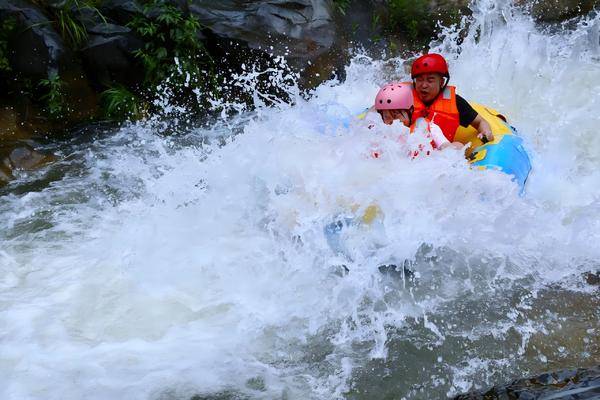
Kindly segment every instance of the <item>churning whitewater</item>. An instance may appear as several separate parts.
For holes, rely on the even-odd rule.
[[[471,170],[460,151],[448,150],[411,160],[398,136],[408,135],[403,129],[354,120],[344,123],[370,105],[380,85],[390,80],[408,80],[404,59],[380,61],[358,54],[347,68],[347,80],[323,83],[307,101],[288,87],[295,104],[263,107],[184,134],[163,135],[162,124],[134,124],[61,147],[62,160],[44,171],[24,175],[2,191],[0,267],[0,398],[5,399],[188,399],[195,395],[213,399],[434,399],[502,382],[526,374],[575,365],[591,365],[599,360],[599,295],[597,289],[585,284],[581,274],[600,268],[600,140],[600,16],[592,15],[574,26],[542,32],[525,13],[500,0],[475,2],[473,20],[467,25],[445,30],[443,40],[431,48],[449,57],[453,83],[464,98],[492,106],[504,113],[523,136],[534,166],[523,197],[510,177],[499,172]],[[334,251],[324,231],[335,220],[361,215],[375,204],[380,213],[370,225],[349,225],[340,232],[344,253]],[[415,271],[416,278],[379,273],[380,264],[405,264]],[[239,78],[240,85],[252,85],[251,73]],[[274,83],[289,79],[280,74]]]

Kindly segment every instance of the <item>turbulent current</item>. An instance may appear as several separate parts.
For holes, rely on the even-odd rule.
[[[314,90],[309,99],[296,97],[293,105],[262,107],[183,134],[164,134],[160,123],[138,123],[64,144],[58,150],[60,161],[42,171],[22,175],[1,191],[0,207],[0,398],[5,399],[236,399],[437,399],[551,369],[593,365],[600,360],[600,292],[583,277],[600,269],[600,17],[593,14],[571,26],[542,31],[529,16],[503,2],[476,2],[468,27],[448,29],[432,49],[449,57],[453,83],[464,98],[498,108],[521,133],[534,166],[523,197],[509,177],[499,172],[471,170],[458,150],[447,150],[411,160],[398,137],[407,134],[400,129],[345,120],[369,106],[380,84],[392,79],[407,79],[404,59],[380,61],[358,54],[347,68],[345,82],[329,81]],[[362,214],[374,204],[380,212],[371,224],[348,225],[339,234],[345,251],[336,253],[324,233],[327,224]],[[416,277],[378,271],[382,264],[407,265]]]

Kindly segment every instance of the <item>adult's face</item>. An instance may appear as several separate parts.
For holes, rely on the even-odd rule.
[[[429,103],[433,101],[439,94],[442,88],[444,81],[443,75],[436,73],[428,73],[426,74],[422,74],[416,77],[415,82],[415,88],[418,95],[421,101],[425,103]]]

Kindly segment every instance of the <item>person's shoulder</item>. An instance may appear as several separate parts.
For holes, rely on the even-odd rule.
[[[457,102],[463,102],[468,104],[468,101],[457,93],[455,95]]]
[[[457,94],[456,95],[456,102],[458,107],[462,109],[470,110],[474,110],[473,108],[467,100],[461,96]]]
[[[465,127],[471,124],[478,114],[476,110],[462,97],[457,94],[456,97],[456,106],[459,114],[460,124]]]

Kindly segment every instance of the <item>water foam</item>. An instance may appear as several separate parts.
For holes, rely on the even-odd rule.
[[[365,108],[385,80],[408,78],[401,67],[390,77],[383,62],[357,55],[347,69],[347,81],[324,83],[306,101],[292,84],[287,90],[295,105],[281,103],[184,135],[160,136],[156,124],[133,124],[87,145],[73,145],[72,154],[46,172],[59,175],[46,188],[22,194],[18,188],[37,176],[23,176],[4,197],[0,209],[5,223],[0,254],[1,387],[4,399],[74,399],[79,398],[186,399],[197,393],[256,398],[372,398],[392,393],[396,397],[433,398],[506,379],[516,372],[544,369],[549,356],[554,364],[591,362],[597,345],[597,295],[581,284],[580,274],[598,267],[600,203],[594,184],[600,181],[598,166],[600,150],[595,134],[600,76],[598,16],[590,16],[573,30],[541,33],[528,16],[504,2],[481,1],[473,5],[474,16],[461,45],[451,29],[434,49],[449,55],[453,79],[463,97],[494,106],[506,113],[525,138],[535,165],[523,199],[508,177],[496,171],[471,171],[460,153],[450,150],[411,160],[397,135],[406,133],[378,124],[372,129],[357,121],[347,126],[339,122]],[[349,226],[343,233],[348,258],[334,254],[322,230],[339,215],[361,214],[370,204],[377,204],[383,213],[371,227]],[[378,273],[380,264],[407,260],[419,275],[417,283]],[[240,77],[239,83],[252,93],[252,73]],[[555,339],[565,351],[543,345]],[[345,275],[334,267],[342,262],[350,271]],[[560,336],[580,338],[571,342],[553,338]],[[383,155],[376,160],[370,155],[375,148]],[[257,94],[254,99],[274,103]],[[228,110],[243,109],[229,103]]]

